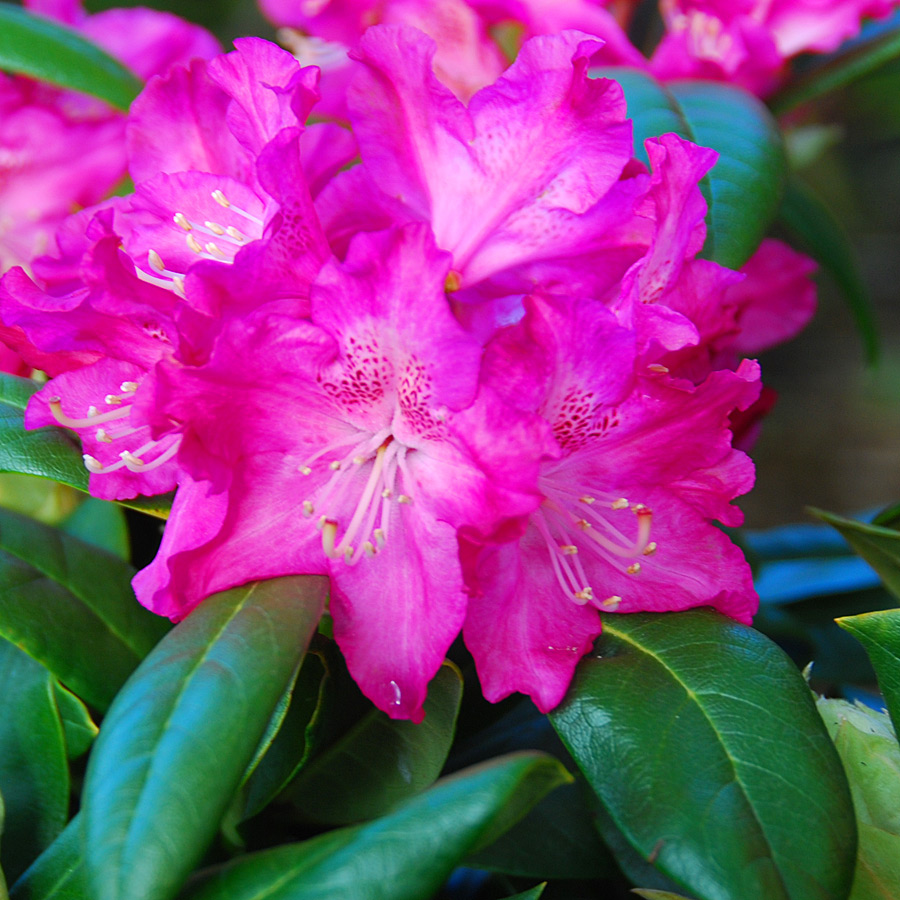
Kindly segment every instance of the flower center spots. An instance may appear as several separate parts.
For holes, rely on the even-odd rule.
[[[445,427],[440,414],[430,406],[432,395],[432,380],[426,366],[414,356],[408,361],[398,386],[398,405],[409,427],[423,438],[434,440],[441,439]]]
[[[545,542],[558,583],[567,596],[579,604],[594,602],[599,608],[614,611],[623,599],[616,595],[598,601],[581,560],[583,554],[593,555],[623,574],[635,576],[641,572],[641,559],[656,552],[657,544],[651,541],[652,511],[643,503],[632,503],[628,499],[599,492],[590,493],[577,491],[548,479],[543,484],[546,500],[534,516],[534,523]]]
[[[353,566],[364,556],[373,557],[384,547],[389,535],[392,503],[411,504],[414,481],[407,463],[408,448],[394,439],[387,428],[374,434],[358,433],[322,448],[299,467],[301,474],[310,476],[315,467],[327,467],[332,474],[311,496],[302,502],[302,512],[307,518],[314,519],[322,535],[322,550],[329,559],[341,559]],[[334,456],[329,463],[324,460],[327,456]],[[353,503],[354,492],[358,499]],[[400,491],[400,481],[405,492]]]
[[[603,409],[601,403],[597,401],[594,393],[571,386],[565,393],[556,410],[548,411],[547,417],[553,424],[553,433],[562,448],[569,453],[579,450],[589,442],[600,437],[619,424],[618,412],[614,409]]]
[[[173,227],[183,234],[185,242],[190,251],[198,257],[231,264],[238,250],[248,242],[262,236],[265,223],[262,219],[233,204],[222,191],[217,189],[211,193],[211,198],[225,211],[215,219],[191,221],[183,212],[175,212],[173,216]],[[136,267],[137,276],[144,281],[173,291],[183,298],[185,273],[169,267],[157,251],[152,249],[148,253],[147,261],[152,272]]]
[[[373,336],[361,340],[351,335],[344,346],[344,360],[340,366],[340,377],[330,379],[320,373],[317,377],[326,393],[343,406],[352,408],[361,405],[375,404],[383,398],[388,387],[393,379],[394,369],[389,359],[382,354]]]
[[[60,398],[53,398],[48,403],[50,410],[59,424],[81,433],[96,429],[93,434],[94,439],[101,444],[113,444],[149,430],[144,426],[134,427],[130,422],[131,400],[139,386],[137,382],[127,381],[121,384],[119,394],[107,394],[102,402],[110,410],[102,412],[94,405],[88,407],[86,418],[72,418],[62,411]],[[163,465],[177,453],[181,443],[181,436],[169,435],[158,441],[152,439],[133,449],[116,449],[118,460],[108,465],[104,464],[93,455],[85,453],[83,457],[85,467],[93,474],[107,474],[124,469],[138,473],[146,473]],[[155,453],[154,458],[148,460],[148,456]]]

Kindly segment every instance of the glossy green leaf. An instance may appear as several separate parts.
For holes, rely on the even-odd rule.
[[[97,735],[99,731],[87,708],[78,697],[55,680],[53,685],[55,698],[61,721],[63,725],[67,754],[70,759],[75,759],[87,752]]]
[[[608,876],[616,867],[599,837],[595,824],[594,798],[583,777],[578,776],[574,781],[555,790],[542,800],[518,823],[495,842],[467,860],[466,866],[520,877],[542,879],[592,879]],[[540,750],[556,757],[572,772],[577,768],[547,720],[529,700],[524,700],[487,728],[472,736],[464,748],[456,748],[450,764],[457,766],[524,749]]]
[[[375,707],[339,740],[311,761],[282,797],[291,801],[308,820],[329,824],[348,824],[374,818],[385,813],[407,798],[423,790],[436,780],[449,753],[462,694],[462,676],[454,664],[445,662],[429,685],[423,722],[416,724],[406,720],[393,720]]]
[[[0,867],[11,882],[56,838],[65,825],[69,796],[69,776],[64,736],[54,697],[51,675],[38,663],[7,641],[0,639],[0,789],[5,805],[5,825],[0,850]]]
[[[122,507],[114,503],[88,496],[75,509],[60,525],[61,530],[125,560],[130,559],[131,552],[127,521]]]
[[[777,214],[786,175],[786,162],[780,131],[765,106],[747,92],[722,83],[691,81],[670,82],[664,86],[645,73],[627,68],[605,67],[591,73],[614,78],[622,85],[634,127],[636,156],[648,162],[644,144],[645,139],[672,132],[703,146],[715,148],[719,155],[717,163],[700,184],[709,207],[707,218],[708,232],[703,255],[731,268],[740,268],[754,252]]]
[[[64,87],[90,94],[105,100],[119,109],[126,110],[142,88],[141,82],[123,65],[70,28],[6,3],[0,3],[0,69],[23,74]]]
[[[895,900],[900,894],[900,749],[889,718],[885,714],[841,700],[819,699],[817,706],[840,755],[851,787],[859,832],[857,865],[850,900]]]
[[[780,211],[780,219],[791,234],[828,274],[840,290],[850,311],[862,340],[865,356],[869,363],[876,362],[879,352],[879,336],[871,300],[866,284],[862,277],[850,240],[843,226],[818,196],[795,177],[787,181]]]
[[[23,424],[24,411],[31,396],[41,386],[34,381],[0,372],[0,472],[20,473],[50,479],[84,492],[88,491],[88,474],[83,464],[82,450],[75,435],[63,428],[49,427],[25,431]],[[139,497],[122,502],[119,504],[161,518],[168,518],[174,493],[152,497]]]
[[[900,28],[896,27],[886,30],[876,27],[868,38],[857,41],[849,42],[835,53],[824,57],[809,66],[801,76],[792,80],[769,100],[769,105],[775,114],[782,115],[801,105],[847,85],[887,63],[900,57]]]
[[[875,670],[880,688],[895,728],[900,732],[900,610],[892,609],[836,619],[839,626],[854,636],[864,646]]]
[[[80,814],[72,819],[63,831],[12,886],[10,892],[10,900],[92,900],[85,878],[82,818]]]
[[[132,671],[168,629],[168,621],[150,613],[138,604],[129,583],[135,571],[129,564],[67,534],[18,515],[0,509],[0,634],[24,649],[78,695],[101,710],[106,708]]]
[[[730,268],[740,268],[755,251],[778,213],[786,176],[786,161],[780,131],[765,106],[748,92],[726,84],[700,81],[684,81],[669,83],[668,88],[677,101],[696,143],[716,150],[720,157],[709,175],[710,207],[707,217],[708,233],[702,255]]]
[[[330,900],[429,900],[454,868],[470,851],[495,839],[550,790],[570,778],[560,763],[542,754],[523,753],[497,759],[441,780],[385,817],[360,826],[336,830],[300,844],[287,845],[242,858],[207,875],[186,894],[190,900]]]
[[[631,845],[676,883],[703,900],[828,900],[846,896],[853,870],[856,838],[849,789],[839,760],[821,722],[804,679],[784,653],[764,636],[713,611],[701,609],[678,613],[604,616],[604,632],[593,653],[581,661],[566,700],[550,715],[553,724],[610,815]]]
[[[299,663],[322,611],[328,581],[317,575],[262,581],[209,597],[159,643],[120,692],[106,717],[90,757],[83,798],[88,876],[96,900],[164,900],[172,896],[206,850],[264,733],[274,709]]]

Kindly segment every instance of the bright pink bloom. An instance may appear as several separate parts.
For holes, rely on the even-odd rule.
[[[667,29],[666,35],[654,54],[651,64],[654,74],[664,79],[684,77],[723,80],[743,87],[761,96],[766,96],[780,84],[789,59],[805,52],[826,53],[836,49],[842,42],[858,33],[863,19],[867,17],[885,17],[898,6],[895,0],[722,0],[664,0],[661,4]]]
[[[535,507],[536,463],[548,434],[540,419],[508,409],[491,390],[478,390],[482,348],[453,318],[443,290],[450,256],[437,250],[426,226],[413,225],[354,239],[344,264],[326,263],[312,288],[310,322],[263,307],[222,335],[208,365],[190,371],[163,365],[153,404],[158,428],[171,431],[173,421],[183,436],[182,458],[195,477],[227,493],[227,510],[217,500],[209,511],[208,489],[194,488],[178,509],[178,517],[203,522],[213,515],[212,537],[200,545],[188,529],[168,534],[158,559],[134,580],[139,599],[153,610],[179,619],[209,593],[257,578],[302,573],[329,573],[335,636],[362,691],[393,717],[420,719],[427,685],[464,622],[466,599],[457,546],[457,529],[487,532]]]
[[[124,116],[101,101],[24,78],[0,74],[0,273],[14,265],[27,265],[33,257],[49,251],[56,226],[75,208],[96,203],[125,176]],[[58,18],[110,52],[143,79],[167,70],[172,64],[218,53],[216,40],[204,30],[170,14],[142,9],[117,9],[89,16],[82,11],[80,3],[33,0],[26,4],[32,11]]]
[[[757,604],[749,568],[740,551],[711,523],[740,524],[740,512],[728,502],[753,486],[752,463],[730,445],[729,414],[752,403],[758,394],[758,366],[745,361],[736,372],[715,372],[700,385],[652,374],[635,374],[635,337],[598,303],[531,298],[523,322],[499,334],[488,350],[486,380],[509,400],[548,419],[558,444],[557,458],[547,455],[538,480],[544,499],[520,540],[481,547],[470,541],[466,547],[467,574],[472,591],[464,634],[475,659],[485,696],[494,702],[516,690],[530,694],[543,712],[559,703],[576,665],[601,630],[599,611],[670,611],[708,604],[748,624]]]

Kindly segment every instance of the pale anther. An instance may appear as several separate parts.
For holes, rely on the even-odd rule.
[[[348,564],[351,560],[355,549],[351,546],[347,546],[344,552],[344,559]]]
[[[191,231],[193,227],[183,213],[178,212],[173,216],[175,224],[187,232]]]
[[[204,248],[209,255],[218,256],[221,258],[225,258],[226,254],[213,242],[206,243]]]
[[[385,544],[385,535],[383,529],[379,528],[375,528],[373,532],[373,537],[375,538],[378,549],[382,549]]]
[[[314,512],[314,507],[313,503],[309,500],[304,500],[302,503],[302,507],[304,515],[308,517],[312,516]]]
[[[87,413],[88,417],[94,417],[99,415],[99,411],[97,407],[92,405],[93,406],[89,406]],[[50,401],[51,403],[54,401]]]
[[[150,266],[161,273],[165,270],[165,266],[159,253],[153,249],[148,250],[148,258]]]
[[[312,470],[309,466],[305,465],[298,466],[298,470],[302,475],[306,476],[310,475]]]
[[[218,223],[210,221],[205,221],[204,226],[215,234],[220,236],[226,234],[226,229]]]
[[[336,471],[340,470],[341,466],[341,462],[337,460],[330,462],[329,467],[332,471]]]
[[[194,253],[200,254],[203,252],[203,248],[199,241],[195,238],[193,234],[188,234],[186,240],[188,246]]]
[[[657,542],[651,542],[643,549],[643,555],[648,556],[654,554],[657,549]]]
[[[106,443],[111,443],[113,439],[109,435],[106,430],[101,428],[97,430],[96,435],[96,439],[101,442]]]
[[[117,395],[109,394],[104,397],[104,402],[108,405],[118,405],[122,403],[122,398]]]
[[[83,457],[85,467],[90,471],[96,472],[102,468],[102,464],[94,457],[88,454],[84,454]]]
[[[119,454],[120,458],[129,463],[136,466],[143,466],[145,462],[127,450]]]
[[[137,391],[139,386],[138,382],[130,381],[123,381],[120,386],[120,391],[124,393],[133,393]]]
[[[578,527],[582,530],[589,530],[592,526],[586,519],[581,519],[576,522],[577,527]]]
[[[577,546],[573,545],[560,545],[559,548],[563,555],[578,555],[578,550]]]
[[[317,522],[316,529],[322,530],[327,521],[327,516],[322,515]]]
[[[641,503],[637,503],[631,506],[632,511],[637,515],[645,514],[649,512],[648,508],[645,504]]]
[[[370,541],[366,541],[363,546],[365,555],[369,558],[373,557],[378,553],[375,547]]]
[[[357,465],[362,465],[367,461],[368,457],[360,455],[353,458],[353,463]]]
[[[574,598],[576,602],[582,605],[594,599],[592,588],[588,586],[574,593]]]
[[[586,495],[579,498],[579,501],[588,505],[590,505],[596,502],[596,498]]]
[[[610,611],[615,611],[622,602],[622,597],[617,595],[612,595],[600,603],[601,607]]]
[[[245,235],[233,226],[228,226],[225,230],[226,234],[236,241],[244,242],[247,239]]]
[[[382,492],[381,495],[383,499],[387,500],[391,499],[392,495],[392,491],[386,487]]]
[[[176,274],[173,278],[173,285],[176,293],[184,299],[186,296],[184,284],[185,284],[184,277]]]
[[[670,372],[669,368],[663,365],[659,364],[652,364],[648,366],[648,370],[655,373],[662,374],[666,374]]]
[[[404,494],[399,494],[397,500],[397,502],[401,504],[411,504],[412,502],[411,498]]]
[[[641,569],[640,563],[633,563],[627,567],[626,571],[628,574],[635,575],[640,573]]]
[[[212,198],[223,207],[228,208],[231,204],[220,189],[215,189],[211,194]]]
[[[619,498],[611,503],[611,508],[615,510],[626,509],[629,505],[629,501],[625,498]]]

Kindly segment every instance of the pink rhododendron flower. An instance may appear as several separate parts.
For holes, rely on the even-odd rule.
[[[76,208],[96,203],[125,176],[124,115],[98,100],[21,77],[0,74],[0,273],[14,265],[27,265],[33,257],[49,251],[56,226]],[[82,11],[80,3],[33,0],[25,4],[34,12],[57,18],[104,48],[143,79],[167,70],[170,65],[197,57],[209,57],[218,52],[218,43],[205,30],[166,13],[142,9],[117,9],[89,16]]]
[[[227,491],[227,510],[217,534],[201,546],[186,532],[167,533],[160,556],[134,580],[139,598],[154,611],[180,618],[209,593],[250,580],[294,573],[328,573],[332,584],[330,607],[336,638],[361,689],[393,717],[421,719],[426,688],[464,622],[466,599],[457,544],[458,528],[487,533],[536,506],[536,461],[549,434],[540,419],[507,408],[491,390],[478,390],[482,348],[453,318],[443,290],[451,259],[435,247],[427,226],[412,225],[354,239],[344,263],[326,263],[312,287],[310,322],[281,314],[264,305],[219,340],[208,364],[189,371],[162,365],[155,404],[157,428],[171,431],[173,421],[184,438],[182,457],[195,478]],[[178,509],[178,517],[205,520],[207,497],[197,488]]]
[[[740,512],[728,502],[753,486],[751,461],[730,446],[729,413],[753,403],[759,390],[757,365],[745,362],[735,371],[714,372],[700,385],[635,369],[635,338],[600,304],[582,300],[532,298],[528,302],[524,321],[499,333],[488,349],[485,380],[508,400],[548,419],[559,449],[542,463],[539,484],[544,498],[520,540],[480,546],[469,540],[465,554],[472,593],[465,626],[465,640],[474,656],[485,697],[495,702],[515,690],[530,694],[543,712],[559,703],[576,665],[601,630],[599,611],[673,610],[708,604],[748,624],[757,604],[749,568],[740,551],[711,523],[714,518],[732,526],[741,522]]]
[[[725,80],[765,97],[780,84],[788,61],[798,54],[806,52],[824,53],[834,50],[845,40],[858,34],[863,18],[887,16],[898,4],[891,0],[739,0],[664,0],[661,4],[667,32],[653,56],[651,66],[657,76],[665,79],[684,77]]]

